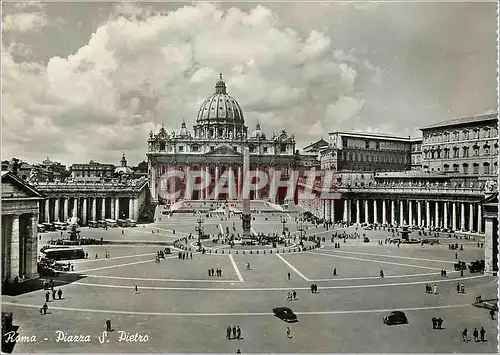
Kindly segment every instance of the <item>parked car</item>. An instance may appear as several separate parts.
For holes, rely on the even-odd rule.
[[[298,321],[296,314],[289,308],[287,307],[278,307],[273,309],[273,314],[284,321],[289,322],[294,322]]]
[[[387,316],[383,317],[383,322],[388,325],[403,324],[407,324],[408,320],[404,312],[400,311],[393,311]]]

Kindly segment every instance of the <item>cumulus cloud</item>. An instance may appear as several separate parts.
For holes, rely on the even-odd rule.
[[[47,17],[44,13],[40,12],[22,12],[6,15],[3,20],[3,31],[32,32],[36,32],[40,31],[43,27],[47,25],[48,21]]]
[[[167,130],[178,129],[184,117],[188,125],[193,125],[200,103],[212,93],[219,73],[223,71],[229,93],[239,101],[251,132],[258,119],[268,135],[285,127],[295,133],[300,148],[340,125],[355,122],[364,103],[363,96],[356,87],[360,77],[380,77],[376,66],[366,64],[352,52],[336,47],[325,33],[315,30],[302,34],[284,26],[276,14],[260,5],[246,12],[233,8],[223,10],[212,4],[201,3],[164,13],[128,3],[118,5],[112,15],[96,29],[85,45],[66,57],[54,56],[44,65],[16,59],[13,48],[4,48],[4,142],[3,157],[10,157],[21,151],[34,160],[49,156],[71,163],[95,159],[117,163],[122,150],[126,150],[130,161],[135,162],[145,159],[148,132],[164,123]],[[35,28],[42,26],[43,21],[29,17],[20,28]],[[7,25],[14,29],[13,19]]]

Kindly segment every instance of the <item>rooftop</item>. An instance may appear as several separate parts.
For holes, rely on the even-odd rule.
[[[419,129],[422,130],[437,128],[451,126],[462,125],[479,122],[485,121],[496,120],[498,119],[498,112],[493,114],[475,116],[463,118],[457,118],[449,120],[441,121],[437,123],[421,128]]]
[[[411,137],[403,137],[394,135],[375,132],[366,132],[346,131],[337,131],[329,133],[329,135],[336,134],[359,136],[372,138],[376,138],[383,139],[385,138],[402,140],[409,141]]]
[[[410,171],[394,172],[380,172],[375,174],[375,178],[449,178],[449,176],[445,174],[441,173],[433,172],[427,172],[419,170],[408,170]]]

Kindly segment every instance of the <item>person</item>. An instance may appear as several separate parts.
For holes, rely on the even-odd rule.
[[[52,293],[52,300],[56,300],[56,292],[53,288]]]
[[[287,338],[290,339],[292,338],[291,333],[291,331],[289,327],[287,327],[286,330]]]
[[[382,269],[380,272],[380,277],[383,278],[384,278],[384,273]]]
[[[241,329],[238,325],[237,327],[237,339],[240,340],[241,338]]]
[[[310,288],[311,289],[311,293],[314,293],[314,284],[312,284]]]
[[[233,338],[236,338],[237,329],[235,325],[233,325],[232,332]]]
[[[297,299],[297,294],[295,290],[293,290],[293,294],[292,292],[293,298],[294,300]]]
[[[462,337],[464,342],[468,342],[467,334],[468,332],[467,328],[464,328],[462,332]]]
[[[457,282],[456,287],[457,294],[458,293],[460,293],[461,288],[460,287],[460,283]]]
[[[135,285],[135,292],[137,295],[138,291],[138,287],[139,286]]]
[[[443,319],[440,317],[438,317],[437,320],[437,327],[438,329],[442,329]]]
[[[287,279],[290,280],[291,280],[291,274],[289,271],[287,274]]]
[[[433,288],[433,292],[434,294],[438,294],[438,289],[437,284],[434,284]]]
[[[110,331],[112,330],[111,327],[111,322],[109,318],[106,320],[106,331]]]
[[[241,350],[239,349],[238,348],[236,354],[241,354]]]
[[[491,309],[489,313],[490,315],[491,320],[494,320],[495,310],[493,309]]]
[[[479,341],[479,333],[477,329],[478,328],[474,328],[473,333],[474,341],[477,342]]]
[[[49,302],[50,296],[50,294],[48,290],[45,295],[45,298],[46,302]]]
[[[435,317],[432,318],[432,323],[433,329],[436,329],[437,327],[437,318]]]
[[[57,293],[58,293],[58,299],[61,300],[62,295],[62,291],[60,288]]]
[[[465,287],[464,283],[461,283],[460,286],[461,293],[465,293],[466,291],[465,292]]]
[[[45,302],[43,306],[42,307],[44,316],[45,314],[46,316],[48,309],[48,307],[46,303]]]
[[[333,276],[337,276],[337,271],[335,267],[333,270]]]
[[[229,340],[231,339],[231,326],[228,326],[226,329],[226,339]]]
[[[485,331],[484,327],[481,327],[480,334],[481,343],[482,342],[486,341],[485,340]]]

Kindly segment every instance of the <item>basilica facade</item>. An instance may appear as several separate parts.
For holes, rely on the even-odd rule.
[[[208,173],[211,178],[207,188],[193,192],[190,198],[196,200],[234,200],[241,199],[243,179],[242,173],[244,148],[248,146],[250,154],[250,170],[260,170],[272,177],[277,176],[287,179],[292,172],[300,174],[318,165],[315,154],[300,154],[296,148],[294,135],[283,130],[268,137],[262,130],[258,122],[253,132],[249,130],[245,122],[244,113],[239,103],[228,94],[226,86],[221,73],[220,78],[216,83],[214,93],[201,103],[193,130],[187,128],[185,122],[181,123],[180,129],[169,132],[162,126],[157,133],[149,133],[147,158],[152,200],[157,203],[173,203],[176,199],[164,197],[161,179],[170,170],[179,170],[187,173],[195,171]],[[275,193],[268,186],[250,191],[250,198],[276,203],[282,203],[286,195],[286,189],[280,189]],[[178,191],[185,191],[186,180],[176,182]],[[228,177],[227,185],[219,184],[219,180],[223,175]],[[230,185],[237,187],[233,190],[222,189]],[[179,199],[186,198],[182,194]]]

